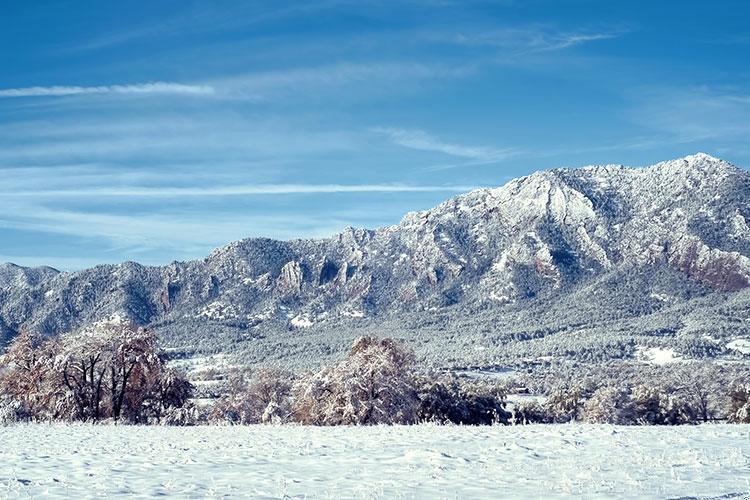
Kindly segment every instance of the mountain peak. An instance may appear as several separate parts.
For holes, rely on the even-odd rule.
[[[560,322],[579,314],[566,331],[581,330],[582,324],[598,328],[601,315],[589,316],[588,300],[620,322],[623,296],[628,308],[650,314],[693,295],[739,291],[750,298],[750,176],[727,162],[701,152],[643,169],[611,165],[549,170],[512,180],[502,187],[476,190],[451,198],[433,209],[407,214],[400,224],[377,230],[348,228],[327,239],[278,241],[267,239],[246,239],[220,248],[204,259],[159,267],[105,266],[67,274],[0,266],[0,344],[24,328],[50,335],[118,315],[154,328],[173,345],[234,346],[240,338],[258,359],[268,353],[311,353],[311,343],[327,338],[328,333],[372,326],[375,318],[426,319],[425,333],[435,326],[437,312],[467,322],[480,313],[502,325],[497,334],[506,335],[514,317],[521,323],[540,315],[540,322],[517,331],[526,340],[543,331],[561,331]],[[645,325],[638,316],[628,328],[640,336]],[[289,335],[290,330],[305,328],[308,335]],[[471,356],[483,356],[488,350],[471,350]],[[504,336],[492,345],[505,345]]]
[[[685,157],[659,163],[653,166],[654,169],[664,169],[678,172],[683,172],[687,171],[705,174],[725,173],[731,171],[737,170],[737,167],[726,161],[705,153],[699,152]]]
[[[703,152],[697,152],[696,154],[690,155],[685,156],[683,159],[690,163],[691,162],[714,162],[712,163],[724,162],[724,160]]]

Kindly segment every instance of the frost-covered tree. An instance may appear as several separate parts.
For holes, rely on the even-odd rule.
[[[548,423],[552,423],[552,418],[542,404],[537,401],[522,401],[515,405],[511,411],[511,422],[515,425],[522,425]]]
[[[295,386],[295,413],[297,420],[305,424],[330,425],[407,424],[416,422],[419,402],[413,380],[414,354],[392,339],[371,337],[361,337],[355,341],[347,357],[339,363],[303,377]]]
[[[729,402],[728,419],[730,422],[741,423],[750,423],[750,384],[739,382],[733,385],[729,392]]]
[[[495,384],[485,383],[446,376],[436,378],[432,376],[423,376],[417,380],[419,401],[418,420],[423,421],[472,425],[487,425],[497,423],[508,423],[510,416],[506,409],[505,395],[501,388]]]
[[[122,417],[132,421],[140,421],[143,417],[143,410],[150,405],[146,402],[158,392],[161,379],[165,372],[163,362],[160,358],[155,336],[150,330],[126,324],[103,324],[63,336],[57,363],[62,373],[64,383],[75,402],[76,413],[71,417],[83,420],[99,420],[103,418],[118,420]]]
[[[20,403],[35,420],[55,419],[94,421],[107,419],[147,422],[158,418],[167,409],[185,404],[193,388],[182,375],[166,368],[163,357],[152,331],[131,324],[100,324],[44,341],[29,334],[23,334],[16,338],[3,356],[3,371],[0,380],[0,396]]]
[[[52,339],[45,342],[41,337],[25,331],[17,336],[0,358],[0,395],[5,401],[6,408],[16,408],[17,415],[24,415],[28,416],[37,415],[41,418],[52,418],[56,416],[57,407],[56,400],[60,398],[59,375],[55,369],[56,355],[60,343]]]
[[[581,415],[585,398],[583,390],[577,387],[571,388],[563,388],[554,389],[549,395],[547,400],[544,405],[545,410],[550,417],[554,422],[561,423],[579,420]]]
[[[725,352],[726,348],[720,343],[704,336],[700,335],[684,335],[675,339],[676,349],[683,356],[690,359],[701,358],[713,358]]]
[[[635,410],[635,406],[631,400],[629,391],[625,388],[619,387],[608,386],[597,389],[585,403],[583,409],[583,417],[585,421],[593,423],[606,423],[622,425],[627,425],[636,423]]]
[[[686,367],[680,367],[666,379],[673,394],[677,394],[685,407],[683,413],[694,421],[707,422],[715,418],[720,411],[720,401],[723,397],[723,386],[709,367],[705,365],[697,365]]]
[[[663,383],[659,385],[638,385],[633,389],[631,398],[634,405],[636,418],[639,423],[654,425],[677,425],[693,423],[699,421],[699,414],[696,405],[689,392],[680,387]]]
[[[291,392],[294,379],[293,375],[287,372],[279,370],[263,369],[249,375],[242,373],[234,373],[229,384],[229,393],[218,400],[214,405],[209,416],[209,420],[214,423],[256,424],[261,423],[283,423],[291,420],[292,412]]]

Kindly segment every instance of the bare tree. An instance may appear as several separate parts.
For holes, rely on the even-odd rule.
[[[17,337],[3,356],[3,371],[0,375],[0,395],[21,403],[35,419],[57,419],[95,421],[109,418],[140,422],[159,417],[166,408],[184,404],[190,396],[192,387],[181,374],[166,368],[153,332],[135,325],[134,324],[99,324],[49,340],[43,340],[28,333],[23,333]]]

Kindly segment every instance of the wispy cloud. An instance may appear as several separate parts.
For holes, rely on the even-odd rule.
[[[472,162],[452,165],[443,165],[438,169],[451,168],[475,164],[483,164],[499,161],[516,155],[520,152],[514,148],[507,148],[499,149],[481,146],[471,146],[444,141],[420,129],[408,129],[385,127],[371,129],[377,133],[383,134],[388,137],[391,142],[400,146],[420,151],[435,152],[455,157],[467,159]]]
[[[397,193],[420,192],[465,192],[476,188],[476,186],[458,185],[420,185],[374,184],[344,185],[340,184],[271,184],[263,185],[200,187],[181,188],[161,187],[93,187],[82,189],[24,190],[0,191],[0,196],[27,198],[112,197],[153,198],[210,197],[271,195],[312,194],[353,193]]]
[[[206,85],[189,85],[171,82],[151,82],[146,83],[119,85],[95,86],[39,86],[16,88],[0,89],[0,97],[32,97],[63,96],[97,94],[134,94],[138,95],[149,94],[171,94],[204,96],[216,93],[214,87]]]
[[[476,68],[468,64],[447,64],[412,62],[385,62],[358,63],[346,62],[305,67],[292,67],[279,70],[250,73],[227,77],[217,81],[227,97],[242,97],[257,101],[262,101],[279,94],[294,95],[305,98],[312,94],[321,99],[321,91],[325,91],[338,100],[342,99],[342,93],[337,93],[344,85],[352,89],[346,95],[350,97],[367,93],[371,94],[386,91],[394,84],[398,84],[400,90],[404,90],[404,82],[448,78],[460,78],[472,73]]]
[[[74,118],[53,116],[47,120],[31,120],[6,126],[0,125],[0,166],[21,166],[61,164],[100,163],[131,165],[141,161],[154,165],[203,162],[215,171],[228,162],[245,165],[246,169],[259,162],[284,162],[288,167],[292,161],[311,161],[315,156],[356,150],[360,144],[357,134],[344,130],[326,130],[289,117],[284,121],[263,116],[252,119],[227,110],[202,107],[183,114],[145,109],[140,113],[124,110],[102,116],[92,113]]]
[[[64,48],[67,51],[94,51],[124,44],[159,38],[183,36],[196,33],[212,34],[251,27],[262,23],[291,17],[309,15],[317,11],[328,9],[347,2],[343,0],[320,0],[313,2],[293,2],[288,5],[274,5],[255,2],[234,2],[230,9],[226,4],[221,6],[208,3],[201,3],[194,5],[186,5],[179,9],[175,9],[171,17],[152,16],[146,23],[126,30],[107,33]]]
[[[733,140],[745,140],[750,134],[750,94],[733,89],[705,87],[689,88],[660,88],[640,90],[633,97],[634,103],[630,111],[630,117],[641,126],[669,134],[673,142],[686,143],[710,139]]]
[[[305,177],[296,183],[274,182],[266,167],[259,173],[233,166],[227,170],[209,165],[199,168],[173,165],[166,169],[139,169],[103,164],[0,168],[0,231],[21,231],[34,235],[41,241],[54,241],[65,249],[60,258],[7,258],[25,264],[46,264],[67,268],[104,262],[115,262],[124,258],[151,263],[161,263],[174,259],[196,258],[206,254],[210,249],[244,237],[268,237],[286,239],[304,237],[327,237],[349,225],[374,227],[395,222],[406,211],[416,206],[407,200],[438,200],[449,194],[471,190],[475,186],[454,184],[358,183],[326,183]],[[88,259],[70,261],[66,257],[87,244],[92,246]],[[386,207],[375,208],[383,198],[391,201]],[[330,201],[333,194],[340,195],[338,203]]]
[[[266,237],[282,239],[329,237],[348,226],[364,226],[383,225],[382,212],[360,202],[361,213],[343,208],[339,210],[320,211],[300,209],[262,212],[233,210],[203,211],[190,206],[163,211],[141,211],[137,213],[112,213],[102,209],[61,207],[56,203],[54,208],[29,200],[4,198],[0,220],[0,229],[19,230],[45,236],[40,241],[58,236],[68,242],[73,241],[76,246],[65,244],[63,254],[50,257],[34,257],[31,251],[25,258],[11,255],[0,256],[0,261],[7,260],[26,265],[50,265],[60,268],[80,268],[104,262],[118,262],[125,258],[153,264],[162,264],[172,260],[199,258],[206,255],[211,249],[245,237]],[[387,217],[394,223],[403,212],[386,206]],[[82,253],[86,258],[70,260],[71,250],[76,248],[87,249]],[[37,244],[36,249],[44,247]]]
[[[750,33],[731,34],[724,33],[706,41],[706,43],[721,45],[746,45],[750,44]]]
[[[537,50],[544,51],[549,51],[560,50],[590,42],[611,39],[619,37],[622,33],[575,33],[571,34],[564,34],[553,37],[545,41]]]
[[[141,248],[150,251],[163,249],[174,255],[177,251],[187,253],[195,257],[204,253],[209,249],[249,235],[287,239],[304,235],[308,237],[328,236],[345,227],[347,223],[344,219],[328,216],[298,213],[275,214],[257,214],[225,213],[220,216],[216,214],[198,214],[170,213],[128,215],[66,209],[52,209],[37,205],[29,206],[20,204],[5,207],[4,214],[0,219],[0,227],[43,233],[65,235],[105,241],[112,248]]]
[[[595,32],[591,31],[579,31],[569,32],[552,30],[540,27],[527,27],[523,28],[509,28],[458,34],[446,40],[457,44],[469,46],[484,46],[508,50],[518,55],[536,52],[544,52],[557,51],[592,42],[617,38],[625,34],[627,30],[616,30]]]

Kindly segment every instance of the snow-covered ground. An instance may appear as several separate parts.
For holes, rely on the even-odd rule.
[[[503,367],[502,369],[492,370],[475,369],[457,370],[453,371],[454,375],[477,379],[508,379],[517,374],[517,371]]]
[[[572,425],[512,427],[436,427],[314,428],[293,426],[209,427],[178,428],[45,425],[24,425],[0,428],[0,497],[52,496],[73,498],[122,495],[196,497],[329,498],[505,498],[594,497],[641,498],[702,497],[743,498],[750,493],[750,426],[717,425],[674,427],[627,427]]]
[[[734,340],[727,344],[727,348],[737,351],[743,354],[750,354],[750,339],[744,338],[740,338]]]
[[[659,365],[664,365],[676,362],[682,361],[682,357],[676,354],[675,350],[671,348],[660,348],[656,347],[650,348],[645,348],[641,347],[637,349],[636,357],[648,363]]]

